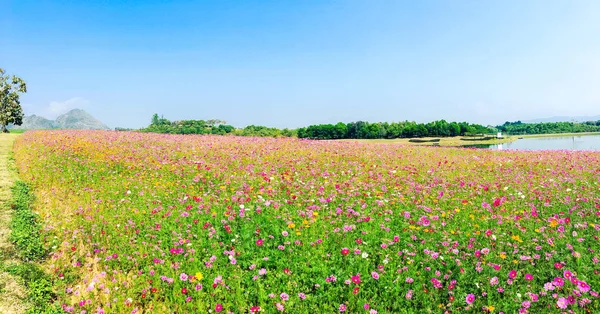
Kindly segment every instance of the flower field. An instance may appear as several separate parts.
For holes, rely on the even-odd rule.
[[[52,274],[58,301],[68,313],[278,313],[423,313],[466,312],[481,313],[600,313],[600,202],[600,153],[585,152],[511,152],[287,139],[163,135],[102,131],[29,131],[17,139],[14,149],[19,175],[35,189],[45,243],[50,253],[44,267]]]

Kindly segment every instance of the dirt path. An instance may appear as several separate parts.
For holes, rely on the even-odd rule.
[[[10,230],[10,225],[12,214],[12,210],[8,204],[11,196],[11,188],[16,178],[16,173],[11,168],[9,156],[14,141],[18,134],[0,134],[0,264],[5,265],[9,265],[19,263],[12,245],[9,240]],[[28,306],[26,301],[27,293],[24,287],[11,275],[0,270],[0,313],[6,314],[13,313],[23,313],[27,310]]]

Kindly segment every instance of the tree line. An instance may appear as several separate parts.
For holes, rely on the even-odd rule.
[[[502,132],[513,135],[538,134],[576,133],[587,132],[600,132],[600,120],[596,121],[581,122],[556,122],[534,123],[522,123],[521,121],[511,122],[506,122],[502,125],[498,126],[497,129]]]
[[[239,129],[227,124],[226,121],[216,119],[206,120],[186,120],[170,121],[163,117],[159,117],[159,114],[154,114],[148,127],[139,131],[146,132],[176,134],[202,134],[225,135],[247,136],[268,137],[291,137],[296,136],[296,131],[288,129],[281,129],[263,126],[250,125],[243,128]]]
[[[383,139],[406,138],[431,137],[444,137],[457,136],[480,135],[496,132],[495,128],[487,127],[481,125],[464,122],[448,122],[444,120],[439,120],[426,123],[418,123],[410,121],[387,123],[389,122],[372,123],[361,121],[348,123],[326,124],[312,125],[305,128],[298,128],[297,133],[298,138],[323,139]]]
[[[208,120],[185,120],[171,121],[154,113],[149,127],[139,130],[143,132],[149,132],[175,134],[205,134],[268,137],[293,137],[324,140],[335,139],[383,139],[406,138],[435,137],[470,136],[480,136],[501,132],[508,135],[565,133],[600,132],[600,120],[580,123],[576,122],[524,123],[520,121],[512,122],[506,122],[502,125],[494,127],[464,122],[448,122],[444,120],[439,120],[426,123],[418,123],[411,121],[395,122],[391,123],[385,122],[373,123],[361,121],[346,123],[340,122],[336,124],[320,124],[294,129],[280,129],[271,127],[251,125],[241,128],[236,128],[225,123],[226,121],[214,119]]]

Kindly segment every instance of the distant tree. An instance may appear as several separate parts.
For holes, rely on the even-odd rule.
[[[26,93],[27,91],[25,82],[20,78],[14,75],[13,76],[5,75],[6,71],[0,67],[0,124],[3,132],[8,134],[9,130],[5,127],[10,123],[17,125],[21,125],[24,114],[19,100],[19,93]]]
[[[159,123],[159,119],[160,121],[159,115],[156,113],[152,116],[151,125],[158,125]]]

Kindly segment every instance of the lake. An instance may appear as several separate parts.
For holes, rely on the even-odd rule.
[[[503,150],[507,149],[514,150],[593,150],[600,151],[600,135],[586,135],[582,136],[561,136],[551,137],[527,138],[519,139],[513,142],[509,143],[489,145],[488,144],[476,145],[469,145],[464,147],[486,148],[494,150]]]

